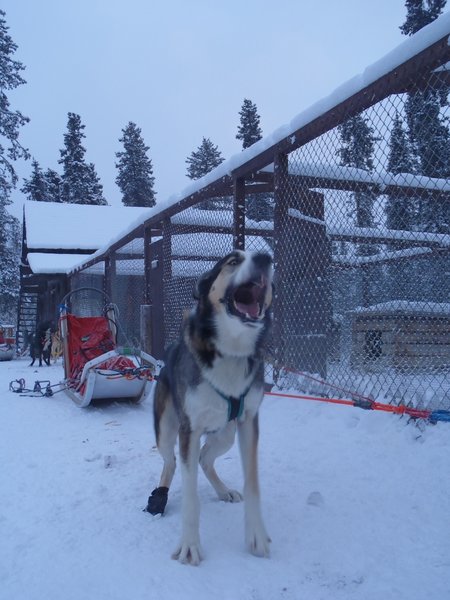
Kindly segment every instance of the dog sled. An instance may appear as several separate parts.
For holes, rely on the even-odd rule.
[[[59,329],[63,349],[64,381],[65,391],[74,402],[81,407],[85,407],[95,400],[126,400],[138,403],[145,397],[149,384],[153,381],[156,370],[156,360],[145,352],[117,346],[118,327],[117,308],[108,299],[102,291],[94,288],[79,288],[66,295],[61,303],[60,312]]]
[[[10,325],[0,325],[0,361],[9,361],[14,357],[16,349],[15,332],[14,326]]]

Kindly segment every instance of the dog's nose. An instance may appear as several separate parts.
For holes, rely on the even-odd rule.
[[[253,261],[255,265],[256,266],[261,269],[265,269],[269,267],[272,263],[272,259],[270,255],[266,253],[258,253],[253,255]]]

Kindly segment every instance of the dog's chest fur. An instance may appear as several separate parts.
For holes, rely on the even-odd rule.
[[[184,409],[189,419],[192,429],[202,429],[206,432],[215,431],[225,426],[228,421],[228,403],[216,390],[229,397],[239,398],[245,392],[243,417],[246,412],[255,415],[262,400],[263,387],[259,377],[258,369],[253,360],[240,357],[225,357],[216,355],[212,368],[206,368],[201,370],[198,384],[187,389]]]
[[[223,311],[216,315],[215,320],[216,337],[215,342],[216,348],[224,355],[230,358],[230,363],[229,368],[234,369],[235,363],[231,362],[233,358],[239,358],[242,364],[243,358],[254,354],[262,328],[262,324],[254,325],[244,325],[235,319],[229,318],[225,311]],[[228,367],[224,367],[224,372]]]

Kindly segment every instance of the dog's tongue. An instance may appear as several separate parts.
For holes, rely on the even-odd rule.
[[[258,301],[258,287],[253,285],[240,288],[237,294],[235,299],[235,303],[236,309],[243,314],[255,319],[259,316],[260,309]]]
[[[242,314],[247,315],[251,317],[256,319],[259,315],[259,305],[256,301],[250,304],[245,304],[240,302],[236,302],[236,307]]]

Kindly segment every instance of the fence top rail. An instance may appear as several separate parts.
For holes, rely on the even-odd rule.
[[[134,238],[143,235],[144,228],[159,226],[161,222],[205,199],[224,194],[231,189],[234,181],[239,178],[250,179],[260,170],[271,164],[278,153],[289,153],[335,127],[350,117],[373,105],[394,93],[403,93],[408,91],[409,82],[433,74],[436,78],[441,74],[446,78],[447,72],[441,68],[450,60],[450,12],[447,12],[406,40],[379,60],[365,69],[363,73],[349,80],[329,95],[299,114],[287,124],[279,128],[250,147],[226,160],[203,177],[193,182],[181,192],[149,209],[144,217],[133,223],[105,247],[99,250],[87,260],[74,267],[68,274],[73,274],[105,258],[108,254]]]

